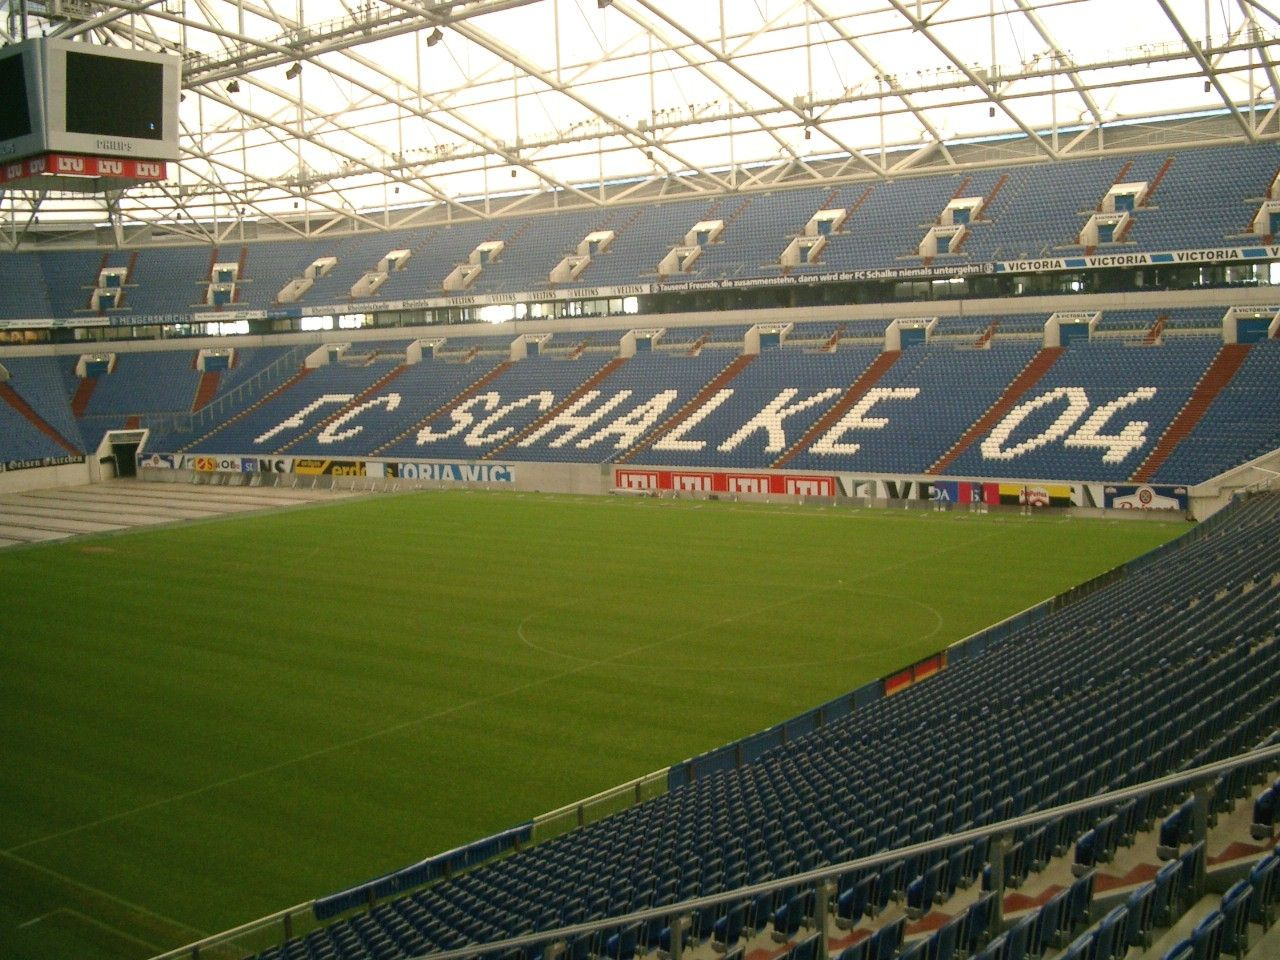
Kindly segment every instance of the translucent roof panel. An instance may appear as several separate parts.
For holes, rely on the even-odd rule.
[[[142,222],[200,233],[209,221],[256,218],[302,233],[339,218],[369,227],[386,226],[399,210],[452,208],[459,216],[484,216],[527,197],[555,193],[561,203],[608,204],[624,192],[603,185],[656,179],[692,192],[750,189],[774,182],[886,177],[952,161],[950,149],[959,142],[1016,135],[1047,160],[1095,150],[1099,127],[1215,111],[1232,117],[1231,137],[1273,140],[1280,80],[1272,61],[1280,41],[1280,17],[1270,0],[749,0],[367,0],[166,0],[105,5],[77,0],[77,19],[52,19],[53,0],[30,0],[27,28],[101,43],[168,51],[183,59],[182,156],[166,185],[136,187],[119,196],[7,194],[4,214],[14,225],[38,212],[43,220]]]

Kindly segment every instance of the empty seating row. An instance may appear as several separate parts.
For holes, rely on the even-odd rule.
[[[1280,497],[1254,497],[1193,539],[1165,549],[1154,577],[1148,571],[1110,583],[929,680],[767,752],[755,763],[707,776],[618,815],[292,940],[262,957],[395,958],[608,918],[716,894],[1005,819],[1237,753],[1272,736],[1280,722],[1280,607],[1274,591],[1255,588],[1280,573]],[[968,878],[980,876],[991,849],[978,847],[896,861],[873,874],[843,877],[831,902],[837,917],[852,926],[898,896],[920,911]],[[1183,797],[1171,792],[1144,805],[1125,805],[1011,835],[1003,866],[1011,878],[1093,830],[1081,851],[1083,873],[1142,822],[1175,810]],[[818,909],[811,889],[785,887],[763,898],[695,912],[679,932],[684,943],[732,942],[735,931],[769,929],[790,940]],[[656,920],[624,935],[646,951],[673,942],[673,924]],[[571,958],[600,954],[622,927],[567,944]],[[1179,868],[1198,876],[1202,845],[1177,851]],[[1128,914],[1111,920],[1111,936],[1131,936]]]

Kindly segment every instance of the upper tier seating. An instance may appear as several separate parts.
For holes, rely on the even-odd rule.
[[[1268,495],[1237,507],[1194,538],[1164,548],[1158,565],[1142,564],[942,672],[763,754],[756,762],[705,776],[619,814],[409,895],[401,896],[262,953],[261,960],[392,960],[597,919],[720,892],[997,821],[1232,755],[1272,734],[1280,720],[1280,607],[1274,590],[1251,588],[1280,574],[1280,497]],[[776,940],[792,938],[811,907],[801,891],[747,903],[739,923],[758,930],[772,924]],[[1067,846],[1097,819],[1074,815],[1012,836],[1006,867],[1025,863],[1025,848]],[[915,878],[940,877],[937,859],[917,858],[874,871],[872,899],[912,891]],[[687,938],[728,937],[732,906],[695,913]],[[841,879],[837,914],[853,921],[877,904],[856,898],[862,875]],[[1083,900],[1053,921],[1059,933],[1075,936],[1093,888],[1088,871],[1078,881]],[[989,847],[957,849],[961,871],[980,870]],[[632,934],[649,948],[670,938],[661,921]],[[592,938],[568,943],[569,957],[599,954],[603,945]],[[1172,795],[1152,800],[1151,816],[1181,797]],[[1136,820],[1131,804],[1111,812]],[[1202,843],[1183,857],[1205,856]]]
[[[486,266],[471,289],[476,293],[536,292],[548,289],[550,271],[592,230],[613,229],[616,239],[568,288],[656,282],[658,263],[700,221],[717,218],[726,224],[721,237],[704,248],[689,274],[676,274],[662,283],[779,278],[781,252],[819,209],[845,209],[848,219],[813,263],[790,268],[795,275],[922,265],[920,242],[953,197],[991,197],[958,249],[932,258],[938,266],[1082,254],[1081,231],[1114,182],[1146,182],[1155,192],[1133,212],[1132,224],[1115,243],[1100,244],[1096,252],[1158,251],[1256,245],[1265,238],[1247,233],[1280,162],[1280,144],[1270,143],[1164,151],[980,171],[966,175],[934,173],[888,181],[735,195],[714,200],[684,199],[623,205],[607,210],[569,210],[445,224],[338,238],[252,242],[244,245],[244,273],[236,287],[236,307],[264,309],[273,305],[281,289],[319,257],[336,257],[337,265],[302,296],[302,304],[338,307],[351,299],[351,286],[393,249],[410,249],[412,257],[367,300],[393,300],[443,294],[443,280],[483,242],[500,238],[507,244],[500,257]],[[3,255],[4,275],[23,278],[0,289],[0,318],[72,318],[90,313],[89,298],[105,257],[96,249]],[[159,315],[213,309],[204,305],[212,259],[241,259],[241,249],[201,247],[111,251],[106,260],[134,267],[117,315]]]

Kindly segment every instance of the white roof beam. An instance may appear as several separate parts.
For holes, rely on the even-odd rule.
[[[901,0],[889,0],[893,7],[918,31],[986,96],[994,106],[999,107],[1015,124],[1026,135],[1048,156],[1056,159],[1058,155],[1051,145],[1047,142],[1015,112],[1007,105],[990,84],[976,73],[971,66],[963,62],[931,29],[927,18],[922,19],[912,13]],[[943,8],[939,6],[934,12]]]
[[[690,169],[728,189],[730,184],[670,150],[660,141],[648,134],[640,131],[587,99],[576,91],[526,60],[518,53],[470,23],[456,24],[454,30],[474,43],[511,64],[519,70],[599,117],[618,132],[655,150],[663,152],[683,168]]]
[[[1206,79],[1217,93],[1248,139],[1255,142],[1258,138],[1256,131],[1240,111],[1237,105],[1222,85],[1219,73],[1206,57],[1200,46],[1190,35],[1176,14],[1169,5],[1168,0],[1155,0],[1193,57],[1200,64]]]
[[[665,12],[658,10],[650,0],[634,0],[637,4],[648,10],[651,14],[682,34],[709,57],[758,89],[776,103],[782,111],[794,115],[801,125],[816,129],[842,151],[854,157],[870,170],[884,176],[884,168],[844,141],[774,90],[759,77],[740,66],[734,57],[720,54],[709,44]],[[803,158],[796,157],[797,162],[804,163]]]

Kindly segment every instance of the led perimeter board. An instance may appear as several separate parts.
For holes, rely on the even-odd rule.
[[[178,99],[180,91],[180,60],[176,57],[143,51],[118,49],[53,38],[37,38],[0,49],[0,161],[48,152],[172,161],[178,157]]]

